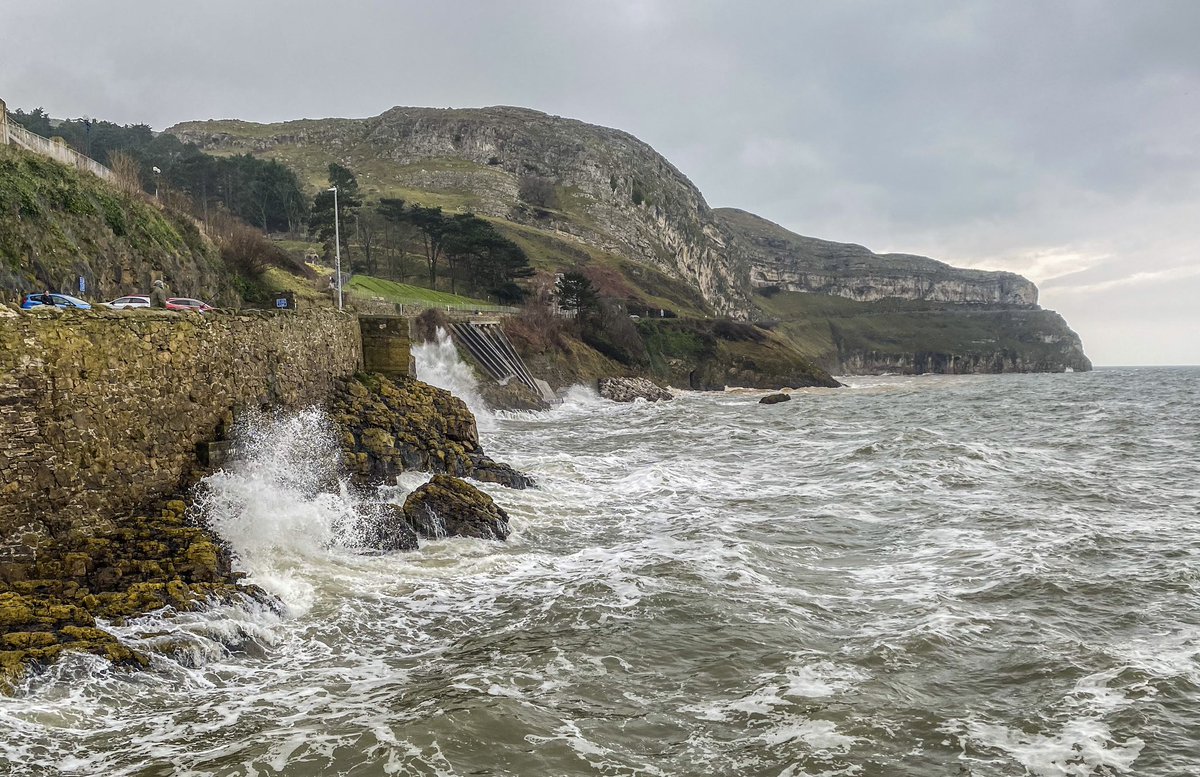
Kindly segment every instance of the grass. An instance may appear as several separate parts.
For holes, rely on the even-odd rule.
[[[481,307],[494,305],[492,303],[463,296],[364,275],[354,275],[345,288],[353,292],[381,298],[390,302],[402,304],[448,305],[477,306]]]

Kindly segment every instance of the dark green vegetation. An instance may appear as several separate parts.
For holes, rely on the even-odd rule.
[[[826,371],[816,366],[776,334],[752,324],[724,319],[708,320],[683,319],[673,320],[647,320],[638,323],[637,328],[645,342],[653,376],[673,386],[699,390],[723,390],[727,385],[767,389],[838,385]]]
[[[150,278],[166,276],[181,292],[218,301],[233,298],[230,276],[213,245],[204,238],[196,224],[183,215],[157,208],[140,196],[127,194],[93,176],[30,153],[0,146],[0,287],[14,291],[41,289],[48,283],[55,291],[77,292],[79,276],[83,277],[89,293],[107,297],[149,287]]]
[[[193,215],[206,223],[218,208],[266,231],[295,232],[304,224],[308,209],[308,201],[294,172],[284,165],[247,154],[219,157],[204,153],[193,144],[186,144],[170,133],[155,134],[147,124],[121,125],[95,119],[67,119],[53,124],[41,108],[28,113],[18,110],[11,115],[13,121],[44,137],[62,137],[71,148],[111,168],[148,193],[171,190],[184,193],[194,205]]]

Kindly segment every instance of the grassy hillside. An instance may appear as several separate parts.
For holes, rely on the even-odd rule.
[[[680,280],[696,270],[681,257],[711,243],[698,222],[709,210],[690,182],[651,149],[625,133],[521,109],[450,110],[399,108],[365,120],[306,120],[264,125],[232,120],[183,123],[169,131],[215,155],[248,154],[280,161],[295,170],[314,192],[326,185],[327,167],[333,161],[352,169],[367,203],[386,197],[454,212],[471,212],[484,218],[526,251],[534,267],[550,272],[590,268],[635,309],[669,309],[680,315],[710,315],[716,313],[694,281]],[[553,193],[535,204],[522,199],[521,182],[531,176],[544,180]]]
[[[49,287],[54,290],[77,291],[79,276],[85,279],[87,297],[99,300],[148,289],[153,278],[165,277],[175,292],[223,302],[234,297],[227,272],[216,250],[188,219],[162,210],[142,197],[128,194],[91,175],[40,156],[10,147],[0,147],[0,287],[11,293]]]
[[[403,304],[440,306],[446,305],[484,308],[492,307],[493,303],[467,297],[396,282],[365,275],[355,275],[344,289],[370,297],[377,297],[392,303]]]

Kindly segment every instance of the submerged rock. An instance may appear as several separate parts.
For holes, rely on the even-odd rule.
[[[619,402],[632,402],[639,398],[652,402],[670,400],[675,397],[670,391],[644,378],[600,378],[597,383],[598,391],[601,397]]]
[[[491,497],[461,479],[445,475],[435,475],[431,480],[411,493],[403,505],[403,513],[410,526],[421,536],[436,538],[459,536],[493,540],[505,540],[510,533],[507,514]]]
[[[777,393],[762,397],[759,401],[760,404],[773,404],[790,401],[792,397],[786,393]]]
[[[514,488],[524,488],[534,485],[530,477],[486,455],[479,444],[475,418],[465,404],[449,392],[410,378],[389,378],[371,374],[345,380],[337,390],[331,403],[331,415],[338,428],[345,466],[355,480],[365,485],[393,481],[400,473],[413,470],[473,478]]]

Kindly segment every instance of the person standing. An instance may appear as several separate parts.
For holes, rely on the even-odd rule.
[[[167,298],[167,291],[164,283],[161,279],[154,281],[152,291],[150,295],[150,306],[153,308],[166,308]]]

